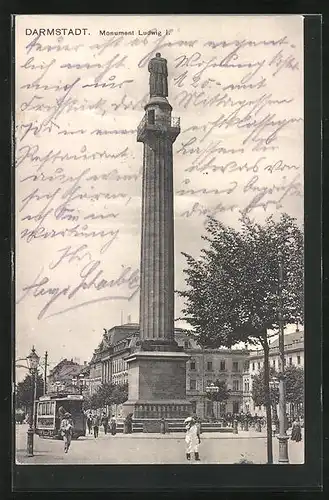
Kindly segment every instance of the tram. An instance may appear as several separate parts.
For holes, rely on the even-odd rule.
[[[83,411],[83,396],[76,394],[57,394],[50,395],[41,396],[36,403],[36,414],[35,433],[41,437],[46,438],[62,439],[60,431],[61,418],[65,412],[69,412],[71,414],[74,426],[73,433],[73,439],[86,435],[86,418]]]

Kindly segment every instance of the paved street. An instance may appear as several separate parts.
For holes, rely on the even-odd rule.
[[[130,435],[120,434],[114,436],[106,435],[101,431],[97,440],[91,434],[73,441],[68,454],[64,454],[62,441],[56,440],[42,439],[35,435],[34,447],[35,457],[26,457],[26,439],[27,425],[16,425],[17,463],[26,464],[155,464],[186,463],[184,435],[180,433],[174,433],[169,435],[137,434]],[[264,434],[240,431],[238,435],[215,433],[203,433],[200,448],[201,463],[208,464],[220,463],[225,464],[235,463],[244,458],[257,463],[266,463],[266,438]],[[296,443],[289,440],[289,456],[291,465],[303,463],[304,447],[304,442]],[[276,464],[278,457],[278,439],[273,437],[273,447],[274,461]]]

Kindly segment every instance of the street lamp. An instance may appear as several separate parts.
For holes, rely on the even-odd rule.
[[[74,390],[76,390],[78,381],[78,379],[75,375],[73,378],[72,376],[72,384],[74,388]]]
[[[212,394],[210,395],[212,396],[218,393],[219,391],[219,387],[217,386],[212,382],[209,386],[206,387],[206,393]],[[218,417],[218,411],[217,412],[217,419]],[[211,398],[213,404],[213,400],[211,396]],[[218,409],[218,407],[216,408]]]
[[[279,312],[278,316],[279,330],[279,355],[280,359],[279,368],[279,431],[278,439],[279,443],[279,463],[289,463],[288,450],[288,440],[289,438],[286,433],[286,406],[285,383],[285,377],[284,373],[285,367],[284,338],[283,306],[282,294],[283,274],[283,269],[282,254],[279,250],[278,256],[279,260],[279,285],[278,289],[279,301]]]
[[[79,392],[81,394],[82,394],[84,381],[84,374],[80,373],[78,377],[76,376],[75,375],[72,379],[72,384],[76,390],[77,388]]]
[[[34,439],[34,406],[35,396],[36,378],[37,370],[39,363],[39,357],[36,353],[34,345],[30,354],[27,358],[28,367],[31,374],[32,383],[31,398],[31,414],[29,422],[29,428],[27,432],[27,454],[30,458],[34,455],[33,451]]]
[[[83,391],[84,381],[84,375],[85,374],[81,373],[79,375],[79,389],[81,395]]]

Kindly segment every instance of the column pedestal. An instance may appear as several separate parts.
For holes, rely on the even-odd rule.
[[[144,419],[148,420],[152,419],[160,421],[162,418],[169,419],[181,419],[185,418],[191,414],[191,404],[186,398],[186,363],[189,358],[189,356],[183,352],[149,351],[137,351],[129,356],[126,360],[128,364],[128,373],[129,399],[123,405],[125,415],[132,413],[134,419]]]

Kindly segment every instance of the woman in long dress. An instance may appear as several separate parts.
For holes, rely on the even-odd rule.
[[[115,415],[112,415],[112,417],[110,421],[110,427],[111,435],[116,435],[117,424],[116,421]]]
[[[301,425],[299,419],[300,418],[296,418],[292,425],[291,438],[289,438],[293,441],[299,442],[302,440],[301,429]]]
[[[186,435],[185,439],[186,445],[186,456],[187,460],[191,460],[191,454],[194,453],[194,457],[196,461],[200,460],[199,454],[200,436],[199,428],[194,418],[189,417],[185,420],[186,428]]]

